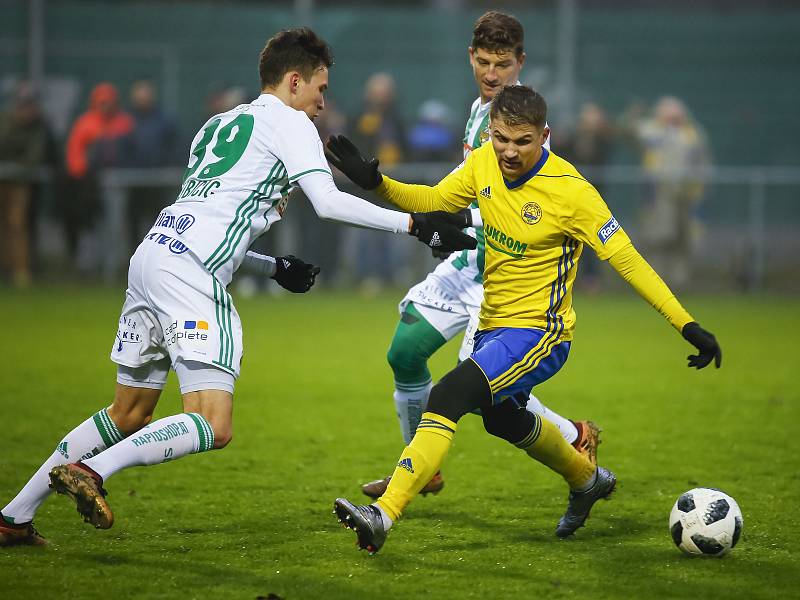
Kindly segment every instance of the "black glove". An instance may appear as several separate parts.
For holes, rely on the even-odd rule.
[[[477,245],[477,240],[463,232],[464,222],[464,216],[458,213],[452,213],[441,211],[436,211],[425,213],[411,213],[412,223],[410,234],[415,236],[422,242],[432,248],[448,252],[465,249],[475,249]]]
[[[682,332],[682,336],[699,350],[699,354],[688,356],[688,366],[700,369],[705,367],[714,359],[716,368],[721,367],[722,354],[721,349],[713,334],[705,330],[696,322],[690,322],[683,327]]]
[[[472,214],[470,208],[465,208],[454,214],[458,215],[463,216],[464,220],[464,228],[472,227]],[[433,257],[438,259],[443,260],[447,259],[453,251],[447,250],[443,250],[435,248],[432,248],[432,253]]]
[[[316,276],[320,271],[320,267],[307,263],[300,259],[292,255],[275,257],[276,263],[276,273],[271,277],[279,283],[282,287],[294,293],[302,293],[306,292],[314,285]]]
[[[330,136],[326,145],[325,155],[329,161],[352,181],[363,189],[372,190],[378,187],[382,180],[382,176],[378,169],[379,163],[378,158],[367,159],[362,155],[357,147],[344,135]]]

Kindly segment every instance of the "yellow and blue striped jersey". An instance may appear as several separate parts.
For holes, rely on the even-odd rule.
[[[593,248],[601,259],[607,259],[631,242],[595,188],[583,178],[571,164],[544,148],[541,159],[529,172],[515,181],[507,181],[501,172],[491,143],[472,151],[463,164],[434,187],[437,197],[423,205],[405,200],[386,188],[399,185],[388,179],[378,191],[402,207],[414,210],[459,210],[478,198],[484,229],[486,252],[484,276],[484,296],[480,318],[480,329],[503,327],[530,327],[555,331],[561,340],[571,340],[576,317],[572,305],[572,289],[584,244]],[[403,185],[404,190],[423,187]]]

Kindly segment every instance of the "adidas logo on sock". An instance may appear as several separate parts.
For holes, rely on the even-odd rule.
[[[398,464],[398,467],[404,468],[408,471],[413,474],[414,470],[411,458],[404,458],[406,459],[402,459]]]
[[[441,242],[440,236],[439,236],[438,232],[434,232],[432,236],[429,244],[431,248],[437,247],[442,245]]]
[[[490,186],[486,186],[486,187],[480,190],[479,195],[487,199],[491,199],[491,190]]]
[[[68,444],[66,441],[62,441],[57,447],[57,451],[61,454],[67,459],[69,459],[68,450]]]

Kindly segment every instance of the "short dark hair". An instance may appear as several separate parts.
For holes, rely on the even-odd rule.
[[[493,52],[504,52],[512,50],[518,58],[524,53],[524,31],[522,25],[515,17],[498,11],[487,11],[475,23],[471,45],[473,49],[481,48]]]
[[[522,85],[504,86],[493,100],[491,108],[491,119],[501,118],[507,125],[513,125],[531,124],[541,130],[545,125],[547,120],[547,106],[544,98],[530,87]]]
[[[299,72],[305,81],[310,80],[316,70],[322,67],[331,67],[334,63],[331,49],[328,44],[307,27],[282,30],[268,40],[259,57],[259,74],[262,88],[278,85],[287,72],[295,70]]]

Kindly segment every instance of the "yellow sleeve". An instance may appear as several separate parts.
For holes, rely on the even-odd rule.
[[[632,244],[628,243],[608,259],[609,264],[648,302],[657,310],[680,332],[686,324],[695,320],[683,307],[666,284],[638,252]]]
[[[562,222],[565,232],[575,239],[582,242],[592,248],[601,260],[606,260],[627,245],[631,244],[631,240],[614,217],[605,202],[594,187],[583,179],[570,181],[570,187],[565,189],[567,200],[564,204],[564,211],[562,215]]]
[[[449,174],[435,186],[408,184],[393,180],[383,174],[382,182],[375,191],[384,199],[409,212],[427,212],[439,210],[450,212],[455,212],[468,206],[475,200],[472,172],[472,161],[470,156],[467,160]]]

